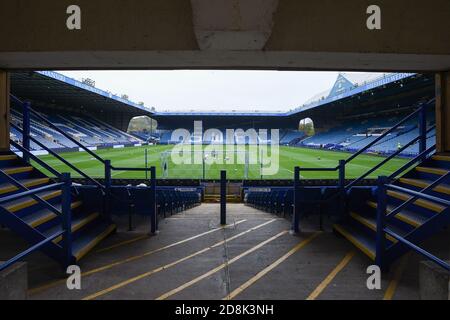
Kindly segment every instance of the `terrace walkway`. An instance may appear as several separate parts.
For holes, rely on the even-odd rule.
[[[145,223],[134,222],[141,227],[131,232],[127,231],[126,223],[114,234],[82,261],[81,269],[83,273],[80,290],[68,290],[65,281],[54,277],[58,272],[58,266],[40,253],[31,257],[29,282],[32,289],[28,292],[30,299],[246,299],[379,299],[387,298],[402,299],[419,299],[417,287],[417,271],[404,270],[406,263],[394,267],[389,275],[383,277],[381,290],[368,290],[366,286],[366,269],[370,262],[365,256],[355,252],[353,247],[344,240],[329,232],[318,232],[312,224],[310,229],[306,228],[300,236],[294,236],[289,233],[290,223],[286,220],[240,204],[228,204],[228,226],[224,228],[219,227],[219,206],[215,204],[204,204],[161,221],[159,235],[152,237],[146,236]],[[32,269],[38,264],[33,262],[40,261],[40,269]],[[7,232],[0,231],[3,240]]]

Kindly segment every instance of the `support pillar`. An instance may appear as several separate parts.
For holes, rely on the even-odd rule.
[[[6,71],[0,70],[0,151],[6,151],[10,149],[10,142],[9,144],[10,136],[9,120],[10,118],[10,101],[9,97],[10,91],[10,86],[9,73]]]
[[[221,180],[220,181],[220,224],[222,225],[226,225],[226,193],[227,195],[226,188],[226,184],[227,186],[226,179],[226,172],[225,170],[221,170],[220,175]]]
[[[293,201],[294,206],[293,208],[292,221],[291,232],[294,234],[298,234],[300,231],[299,225],[300,221],[300,209],[301,211],[300,202],[301,191],[300,178],[300,167],[295,167],[294,170],[294,180]]]
[[[436,81],[436,149],[438,153],[450,152],[450,72],[442,72],[436,74],[435,83]]]

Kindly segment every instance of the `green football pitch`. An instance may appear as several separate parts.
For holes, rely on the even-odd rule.
[[[341,152],[281,146],[279,153],[279,168],[276,174],[261,176],[261,166],[257,164],[248,164],[248,179],[292,179],[295,166],[316,168],[337,166],[339,160],[348,158],[350,154]],[[101,158],[111,160],[112,165],[116,167],[145,167],[145,149],[147,149],[147,165],[156,167],[157,178],[164,178],[161,153],[170,151],[174,146],[162,145],[152,146],[133,147],[114,149],[103,149],[95,151]],[[175,165],[168,156],[166,178],[202,179],[204,174],[206,179],[219,179],[221,169],[227,170],[227,179],[244,179],[245,164],[205,164],[204,169],[202,164],[183,164]],[[104,168],[101,163],[86,152],[72,152],[59,154],[66,160],[90,176],[100,178],[104,177]],[[363,154],[357,157],[346,166],[346,179],[358,177],[384,159],[380,156]],[[389,175],[408,161],[404,159],[395,158],[370,175],[370,179],[381,175]],[[81,176],[69,168],[51,155],[39,156],[44,161],[59,172],[70,172],[74,178]],[[146,179],[145,172],[127,171],[112,171],[112,178],[123,179]],[[303,179],[337,179],[337,172],[300,172]],[[41,168],[43,172],[47,171]]]

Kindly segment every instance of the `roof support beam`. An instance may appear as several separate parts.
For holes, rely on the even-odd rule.
[[[43,69],[212,68],[241,68],[346,70],[449,71],[450,64],[450,1],[446,0],[377,0],[376,4],[380,8],[381,29],[368,28],[371,15],[367,11],[374,2],[367,0],[346,0],[344,6],[342,1],[322,0],[307,1],[291,0],[114,0],[77,0],[81,15],[80,29],[68,29],[66,22],[69,18],[67,7],[73,3],[68,0],[35,0],[0,1],[0,69]]]

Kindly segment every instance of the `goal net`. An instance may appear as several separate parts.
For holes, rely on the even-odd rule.
[[[220,179],[220,170],[227,170],[227,179],[254,179],[259,178],[261,167],[258,152],[250,150],[250,146],[242,146],[244,147],[228,151],[223,149],[219,150],[212,148],[204,148],[200,150],[186,150],[182,148],[179,149],[175,148],[170,151],[161,152],[161,170],[163,178],[183,178],[206,179]]]

